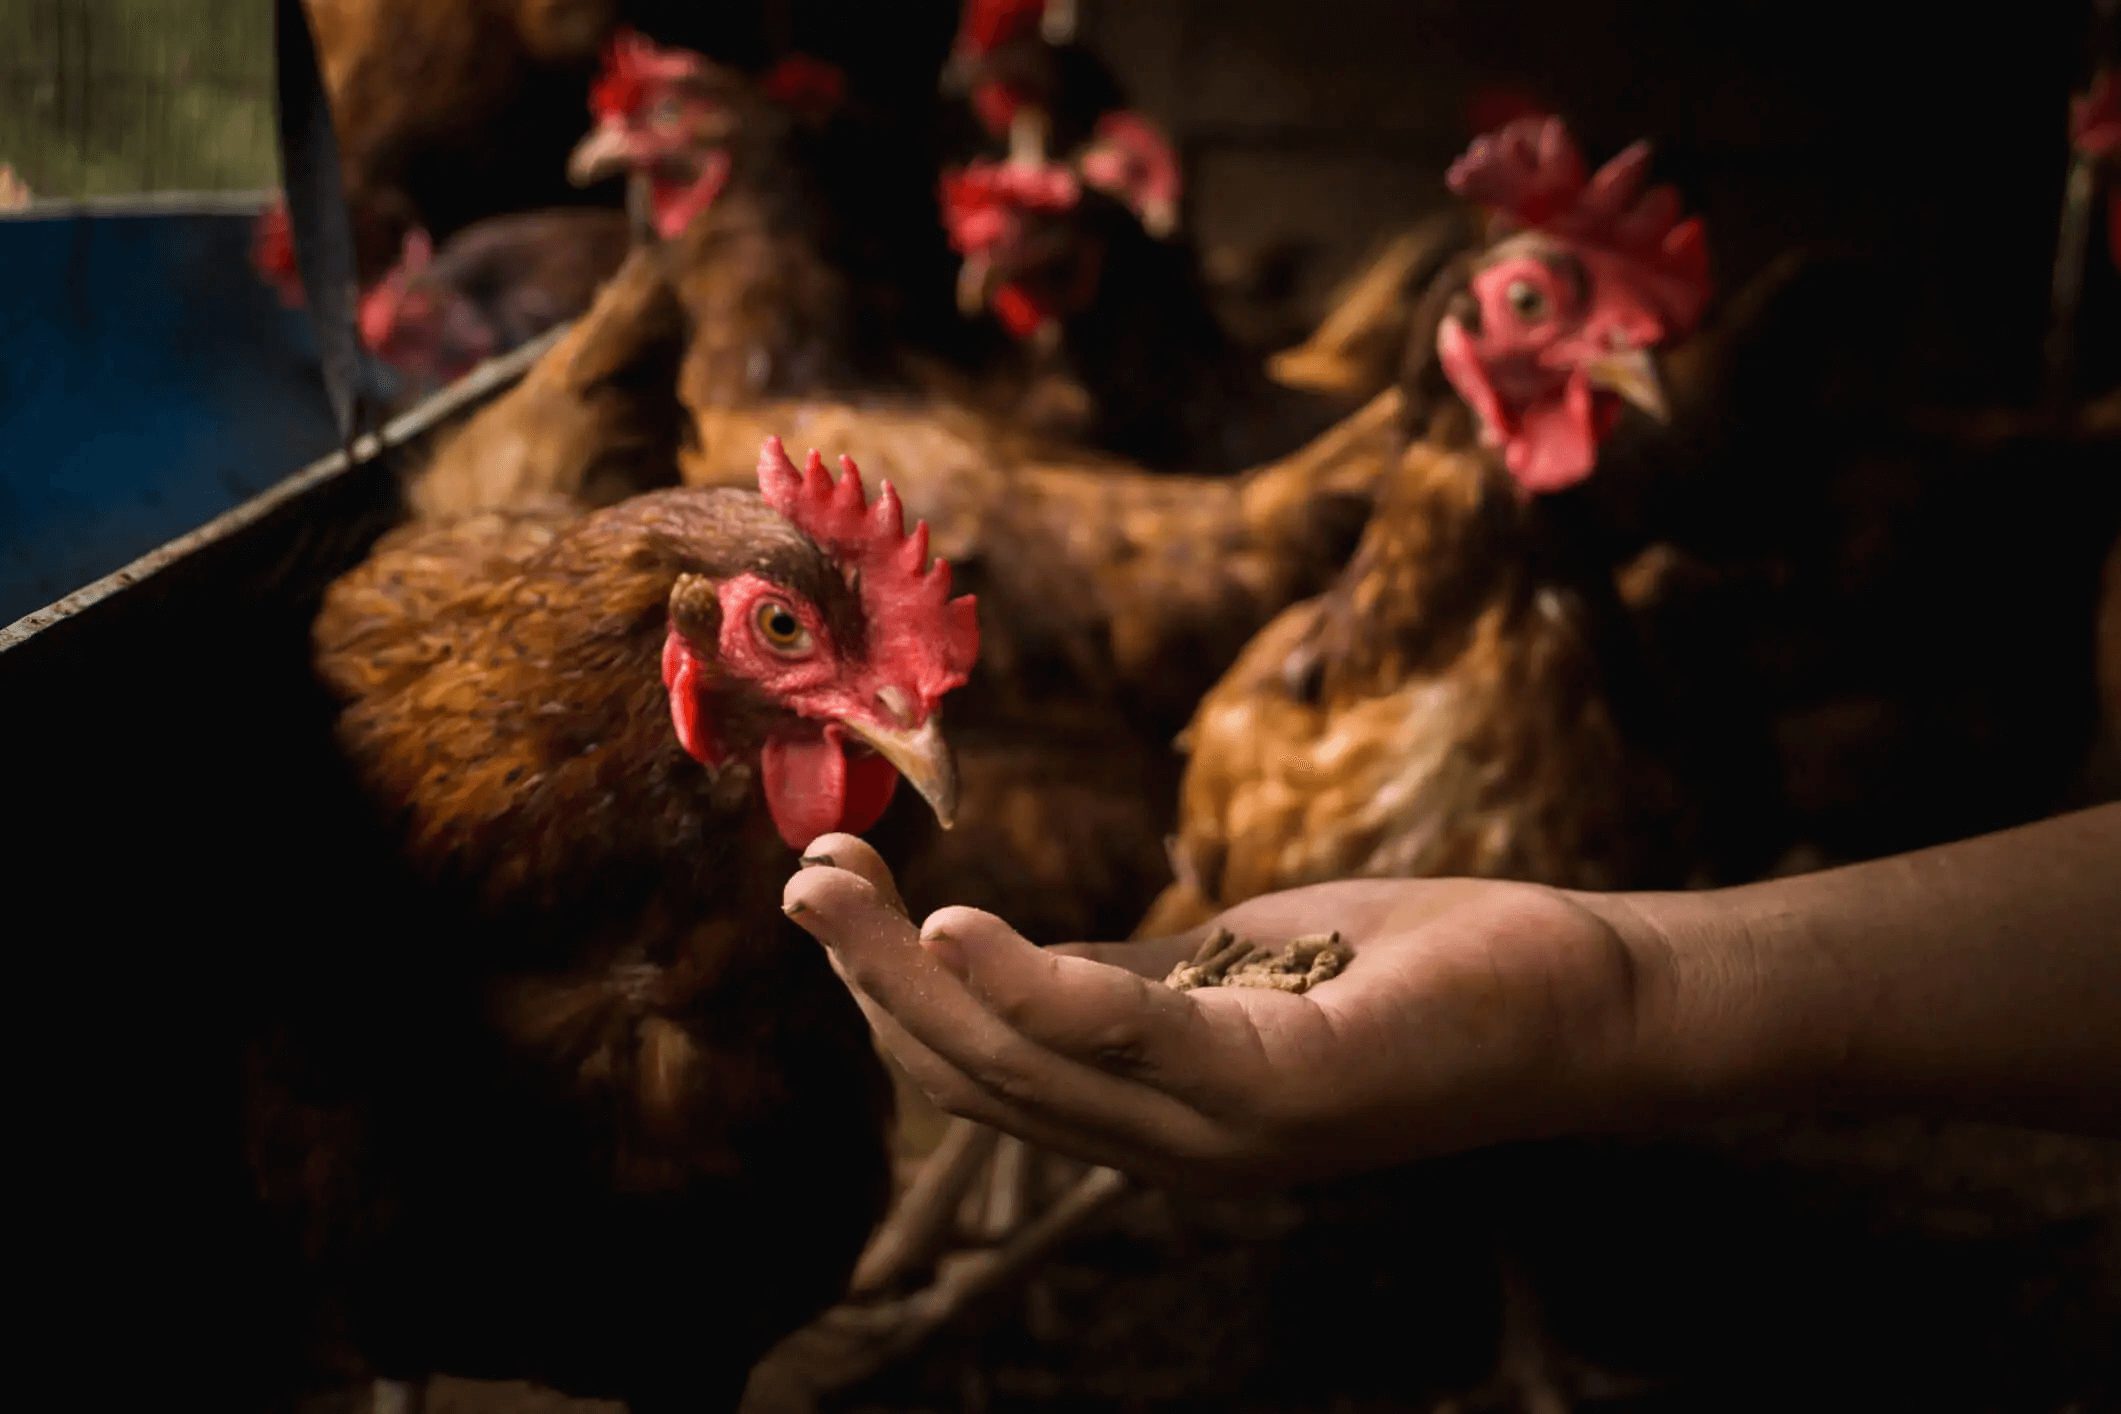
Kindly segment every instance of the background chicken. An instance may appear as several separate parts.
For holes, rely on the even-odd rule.
[[[1350,410],[1351,402],[1270,380],[1259,357],[1231,339],[1212,309],[1191,245],[1150,235],[1135,205],[1088,182],[1084,170],[1061,163],[1016,161],[973,165],[944,178],[944,215],[963,264],[958,277],[962,308],[987,311],[1020,346],[1022,389],[1003,392],[1002,415],[1049,434],[1099,447],[1148,465],[1208,472],[1235,470],[1282,455]]]
[[[1174,862],[1181,877],[1142,928],[1170,932],[1260,892],[1357,875],[1491,874],[1602,888],[1680,882],[1688,848],[1646,685],[1632,672],[1630,637],[1608,566],[1548,501],[1591,477],[1625,400],[1657,402],[1650,351],[1690,331],[1708,299],[1703,233],[1667,189],[1645,188],[1646,150],[1632,149],[1591,179],[1559,121],[1530,119],[1477,142],[1450,174],[1454,190],[1509,214],[1501,240],[1447,272],[1429,294],[1410,352],[1409,410],[1429,425],[1396,466],[1355,556],[1325,595],[1291,609],[1260,635],[1203,701],[1186,735],[1189,755]]]
[[[364,890],[281,964],[274,1009],[252,1066],[249,1153],[261,1193],[285,1230],[314,1377],[461,1375],[525,1378],[647,1409],[728,1406],[764,1346],[834,1298],[885,1198],[887,1090],[864,1025],[816,950],[791,937],[777,903],[795,846],[822,830],[873,825],[901,773],[947,818],[953,786],[935,711],[977,652],[971,607],[901,528],[888,495],[866,507],[857,479],[804,478],[771,443],[759,471],[762,492],[669,490],[595,513],[529,505],[393,534],[329,592],[315,631],[318,672],[342,704],[337,736],[382,831]]]
[[[361,335],[368,348],[420,388],[430,389],[450,383],[487,359],[504,354],[586,311],[601,285],[618,269],[633,241],[625,214],[586,206],[490,217],[462,229],[436,252],[421,232],[413,234],[399,263],[363,297],[360,313]]]

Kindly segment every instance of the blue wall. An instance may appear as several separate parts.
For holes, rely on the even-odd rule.
[[[228,509],[336,446],[303,315],[285,309],[252,272],[247,258],[256,203],[208,198],[180,210],[109,206],[32,212],[0,219],[0,625],[29,612]]]

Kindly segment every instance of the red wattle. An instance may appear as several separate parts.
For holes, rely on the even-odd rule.
[[[1572,375],[1561,398],[1536,403],[1523,410],[1519,432],[1506,441],[1505,463],[1523,491],[1532,495],[1555,493],[1586,480],[1595,467],[1603,417],[1586,379],[1580,374]]]
[[[722,763],[721,753],[709,726],[701,700],[702,663],[676,629],[672,628],[667,634],[662,656],[662,673],[675,734],[682,749],[695,760],[710,768],[718,768]]]
[[[1050,311],[1019,284],[1011,283],[999,286],[992,299],[992,311],[1007,333],[1014,338],[1025,339],[1035,334],[1050,318]]]
[[[802,849],[821,834],[837,832],[859,833],[877,823],[897,785],[897,771],[879,757],[866,753],[849,758],[841,728],[834,725],[815,738],[777,738],[768,742],[761,752],[761,774],[767,805],[782,839],[793,849]]]

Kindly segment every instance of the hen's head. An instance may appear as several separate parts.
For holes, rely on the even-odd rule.
[[[1506,467],[1527,495],[1558,491],[1587,479],[1625,401],[1663,417],[1665,413],[1654,353],[1693,329],[1711,292],[1704,229],[1699,218],[1685,217],[1671,188],[1645,185],[1650,149],[1637,143],[1591,174],[1565,126],[1557,118],[1529,116],[1475,141],[1448,173],[1451,190],[1493,212],[1501,234],[1479,257],[1467,286],[1438,326],[1437,348],[1443,372],[1481,421],[1484,440],[1501,450]]]
[[[989,310],[1014,337],[1028,338],[1082,308],[1094,294],[1102,258],[1101,248],[1079,215],[1085,192],[1073,170],[1057,163],[977,162],[943,177],[941,196],[943,220],[951,245],[962,259],[958,289],[960,310],[969,317]]]
[[[744,89],[739,77],[692,51],[661,47],[632,30],[622,30],[612,39],[590,99],[596,125],[569,157],[569,177],[578,185],[590,185],[625,172],[646,179],[655,231],[666,240],[677,235],[714,201],[727,183],[731,166],[729,144],[741,126]]]
[[[824,832],[867,830],[882,815],[902,775],[949,826],[956,795],[954,764],[939,729],[940,699],[967,680],[979,649],[974,599],[950,597],[951,568],[929,558],[926,524],[905,531],[899,501],[887,482],[871,504],[851,459],[836,482],[816,451],[799,470],[776,438],[766,442],[757,473],[765,503],[796,531],[796,547],[765,547],[751,563],[731,574],[681,574],[671,591],[662,667],[672,720],[682,749],[712,770],[754,753],[767,804],[783,840],[797,849]]]
[[[500,351],[498,335],[470,298],[447,281],[432,277],[433,247],[427,232],[418,229],[405,236],[400,260],[381,280],[362,295],[359,308],[360,330],[364,344],[383,361],[425,385],[449,384]]]

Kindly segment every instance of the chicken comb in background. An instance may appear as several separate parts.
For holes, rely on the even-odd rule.
[[[837,65],[808,54],[792,54],[781,59],[762,75],[759,86],[763,96],[776,104],[813,119],[829,116],[845,103],[848,95],[848,82],[845,72]]]
[[[964,255],[988,251],[1014,237],[1021,212],[1061,213],[1074,208],[1081,198],[1081,185],[1070,168],[1056,163],[1038,164],[980,161],[944,175],[941,187],[943,220],[953,249]]]
[[[1136,111],[1119,110],[1100,117],[1091,141],[1075,162],[1085,184],[1107,193],[1130,208],[1151,234],[1163,239],[1176,232],[1183,192],[1182,168],[1174,146],[1160,127]]]
[[[961,56],[982,56],[1001,46],[1039,30],[1045,7],[1044,0],[967,0],[953,52]]]
[[[757,471],[759,490],[767,503],[849,571],[877,639],[872,652],[912,667],[922,715],[932,712],[943,695],[967,682],[978,655],[979,631],[974,597],[950,598],[952,571],[946,560],[929,558],[929,526],[920,521],[907,533],[897,492],[884,481],[873,504],[868,500],[858,468],[851,458],[841,457],[842,474],[836,482],[815,449],[799,472],[779,438],[771,436],[762,447]]]
[[[2113,164],[2121,160],[2121,71],[2106,69],[2097,74],[2087,92],[2071,102],[2071,137],[2073,149],[2095,165]],[[2121,269],[2121,172],[2110,176],[2113,186],[2107,197],[2107,222],[2109,253],[2116,267]]]
[[[1699,217],[1684,215],[1678,195],[1666,185],[1645,186],[1651,153],[1648,142],[1635,142],[1591,174],[1566,124],[1557,117],[1523,117],[1477,139],[1449,170],[1446,182],[1455,194],[1488,208],[1513,226],[1541,231],[1567,243],[1599,273],[1616,277],[1602,283],[1636,307],[1630,312],[1643,326],[1642,343],[1682,335],[1698,322],[1711,295],[1705,227]]]
[[[642,102],[653,85],[684,80],[699,71],[699,57],[687,51],[663,48],[629,26],[616,31],[606,49],[602,69],[590,92],[591,111],[599,117],[616,117],[630,112]]]

